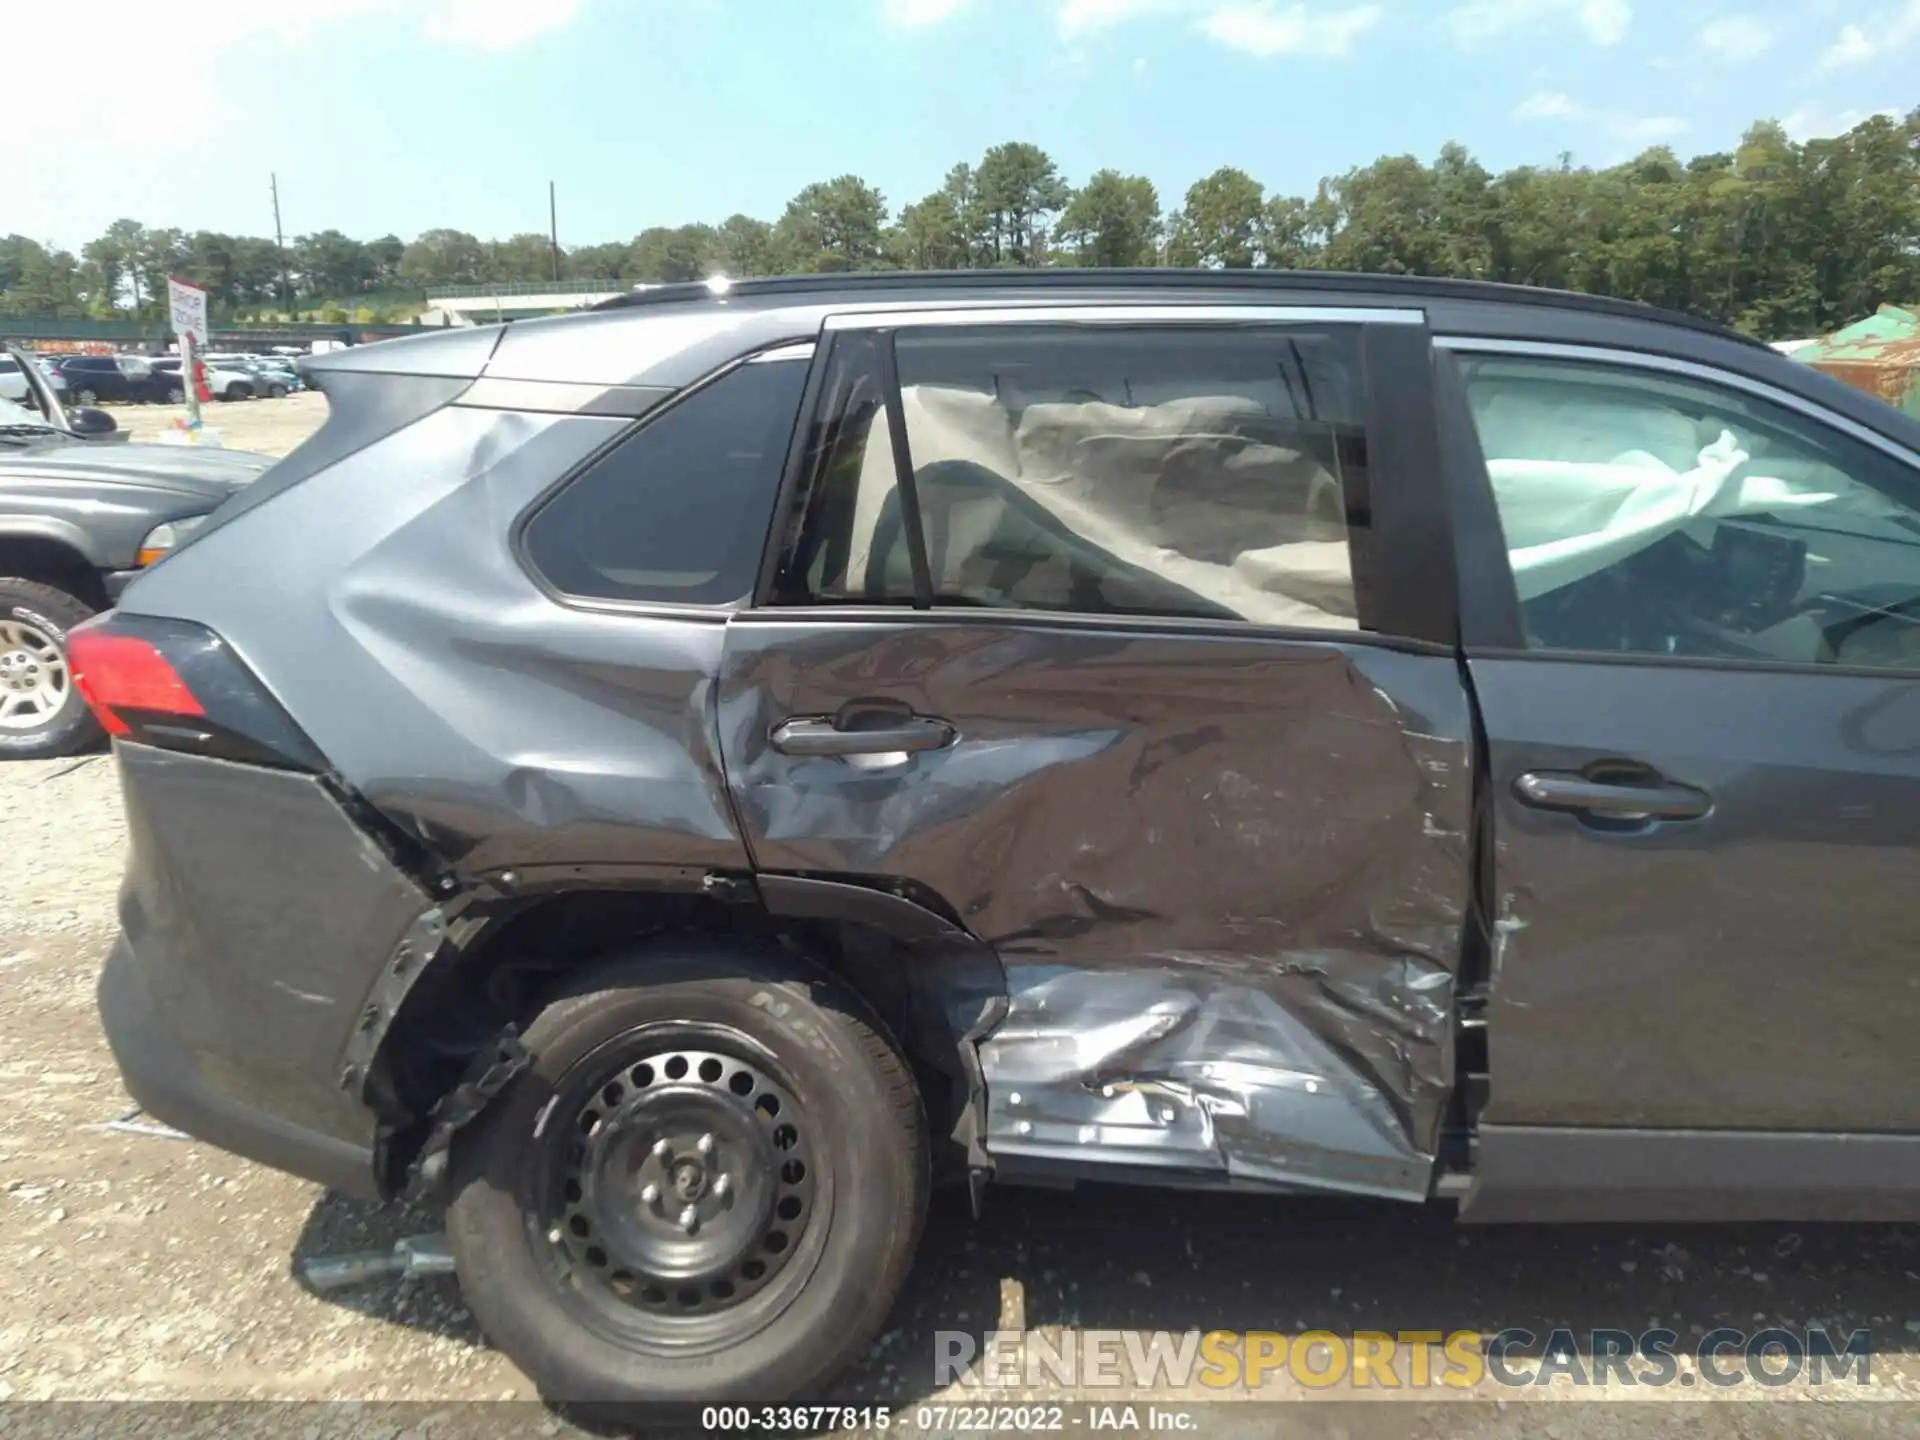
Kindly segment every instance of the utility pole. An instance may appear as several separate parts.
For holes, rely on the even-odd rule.
[[[549,181],[551,258],[552,264],[552,278],[555,283],[559,283],[561,276],[561,254],[557,236],[557,203],[555,182]]]
[[[275,226],[276,250],[279,262],[282,302],[290,315],[292,306],[291,288],[284,242],[277,185],[277,172],[270,174],[270,182]]]

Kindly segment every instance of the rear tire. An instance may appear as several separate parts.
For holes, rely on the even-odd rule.
[[[860,1356],[886,1317],[910,1267],[925,1213],[929,1170],[924,1118],[910,1070],[863,1005],[836,982],[765,949],[697,935],[647,948],[579,975],[546,1005],[523,1038],[535,1061],[456,1143],[447,1229],[466,1299],[489,1337],[553,1402],[586,1404],[628,1422],[667,1407],[798,1398],[815,1393]]]
[[[237,382],[227,386],[222,398],[229,403],[241,401],[250,398],[252,391],[247,387]]]
[[[66,655],[66,633],[96,613],[88,605],[65,591],[24,579],[0,577],[0,759],[50,759],[90,748],[102,741],[103,733],[79,694]]]

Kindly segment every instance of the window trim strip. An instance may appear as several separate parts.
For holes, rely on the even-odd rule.
[[[890,443],[895,473],[895,480],[914,591],[914,609],[921,611],[932,610],[932,589],[930,571],[899,376],[895,344],[897,332],[888,328],[875,334],[879,378],[884,394]]]
[[[1161,326],[1241,324],[1252,325],[1291,324],[1426,325],[1426,313],[1419,309],[1355,306],[1187,305],[1143,304],[1062,305],[1029,306],[986,305],[971,309],[958,307],[851,310],[828,315],[822,325],[826,332],[907,328],[1060,324]]]

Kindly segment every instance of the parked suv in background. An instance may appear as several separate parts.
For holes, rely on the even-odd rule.
[[[100,1010],[129,1087],[153,1114],[222,1146],[359,1196],[443,1197],[464,1292],[490,1337],[553,1397],[620,1402],[762,1400],[819,1390],[872,1339],[909,1270],[934,1172],[1002,1183],[1104,1179],[1458,1203],[1463,1220],[1920,1216],[1920,916],[1910,902],[1920,825],[1920,423],[1725,330],[1612,301],[1433,280],[1161,271],[836,277],[652,290],[590,315],[387,342],[305,362],[331,407],[325,427],[74,637],[75,665],[116,745],[133,846]]]
[[[108,605],[139,570],[160,560],[220,503],[267,467],[268,458],[235,451],[130,444],[108,413],[81,408],[70,411],[30,357],[12,348],[6,355],[29,380],[25,405],[0,396],[0,760],[57,757],[99,742],[102,732],[74,686],[66,646],[71,629]]]
[[[58,371],[67,384],[69,397],[76,405],[89,406],[112,402],[178,402],[184,398],[184,390],[177,374],[170,375],[156,369],[151,361],[140,356],[65,356],[55,362]]]

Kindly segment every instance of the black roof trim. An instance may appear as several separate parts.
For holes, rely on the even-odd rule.
[[[859,295],[866,292],[906,289],[1003,291],[1025,289],[1178,289],[1313,290],[1341,294],[1529,306],[1576,311],[1678,326],[1765,349],[1765,343],[1719,323],[1634,301],[1570,291],[1474,280],[1313,270],[1251,269],[1221,270],[1158,268],[1051,268],[975,270],[837,272],[812,275],[748,278],[730,281],[723,291],[702,282],[665,284],[615,297],[590,307],[595,310],[623,309],[676,302],[744,297]]]

